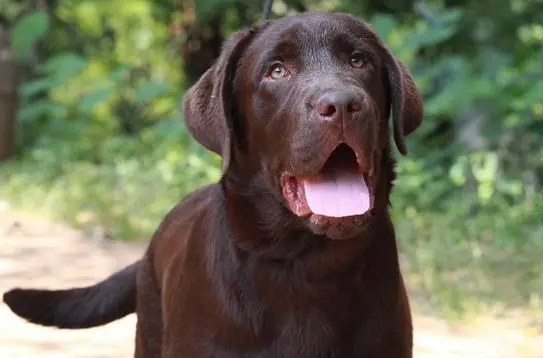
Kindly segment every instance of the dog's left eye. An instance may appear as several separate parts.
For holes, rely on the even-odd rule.
[[[289,73],[287,69],[281,64],[276,64],[271,67],[269,72],[268,73],[268,77],[275,80],[280,79],[286,77]]]
[[[350,61],[350,65],[354,68],[362,68],[366,66],[367,65],[367,61],[359,54],[353,54],[351,57]]]

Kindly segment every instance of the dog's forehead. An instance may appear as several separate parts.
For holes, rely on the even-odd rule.
[[[302,51],[311,47],[325,47],[338,38],[349,40],[355,39],[359,42],[365,41],[369,46],[375,42],[375,36],[373,32],[367,24],[349,15],[338,13],[304,13],[298,15],[287,17],[272,21],[269,25],[264,27],[260,33],[247,50],[248,53],[255,54],[260,54],[271,51],[279,51],[284,50],[293,52]]]

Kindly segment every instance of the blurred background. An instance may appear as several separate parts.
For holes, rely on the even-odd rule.
[[[183,126],[181,108],[183,94],[213,62],[219,52],[221,43],[231,32],[260,21],[263,1],[241,0],[0,0],[0,198],[6,214],[13,207],[57,220],[92,236],[117,241],[148,240],[164,215],[184,194],[219,177],[219,158],[204,150],[190,138]],[[405,273],[414,301],[446,320],[464,320],[482,316],[505,317],[516,311],[528,317],[528,328],[543,333],[543,0],[274,0],[273,17],[309,10],[350,12],[370,22],[396,55],[411,69],[425,98],[425,125],[408,139],[409,156],[399,158],[399,177],[391,202]]]

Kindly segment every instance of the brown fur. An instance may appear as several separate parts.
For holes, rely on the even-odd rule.
[[[34,323],[65,328],[84,328],[107,323],[133,311],[138,314],[135,357],[148,358],[321,357],[412,358],[412,328],[409,305],[399,266],[394,230],[388,210],[388,202],[394,176],[394,162],[391,153],[387,120],[391,109],[394,125],[394,136],[398,149],[405,154],[404,136],[414,131],[422,123],[422,107],[419,95],[409,71],[396,60],[367,25],[345,14],[308,13],[262,24],[256,28],[234,34],[226,44],[217,62],[188,92],[185,102],[185,121],[190,132],[204,146],[222,156],[224,174],[220,182],[203,188],[185,197],[166,217],[155,234],[142,260],[94,286],[64,291],[28,290],[16,289],[5,294],[4,299],[14,312]],[[288,172],[299,177],[316,174],[341,143],[345,143],[374,170],[371,182],[374,203],[371,212],[358,218],[336,220],[294,215],[282,194],[281,173]],[[290,78],[278,81],[263,79],[271,60],[281,59],[291,71]],[[324,99],[334,101],[346,98],[357,110],[345,110],[337,102],[337,113],[325,118],[316,108]],[[369,64],[362,69],[353,69],[344,63],[353,49],[360,48]]]

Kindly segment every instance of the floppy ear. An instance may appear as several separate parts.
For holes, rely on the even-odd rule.
[[[384,51],[385,67],[389,84],[390,97],[392,110],[394,138],[397,147],[401,154],[406,155],[408,151],[404,139],[404,137],[412,133],[420,126],[423,121],[423,109],[422,100],[412,75],[405,65],[395,58],[383,44],[382,46]]]
[[[234,33],[224,44],[220,56],[212,67],[203,74],[199,81],[190,88],[184,97],[184,120],[189,133],[204,147],[222,156],[222,171],[226,171],[230,162],[233,131],[233,113],[236,101],[234,91],[233,83],[238,61],[246,47],[254,35],[255,31],[251,29]]]

